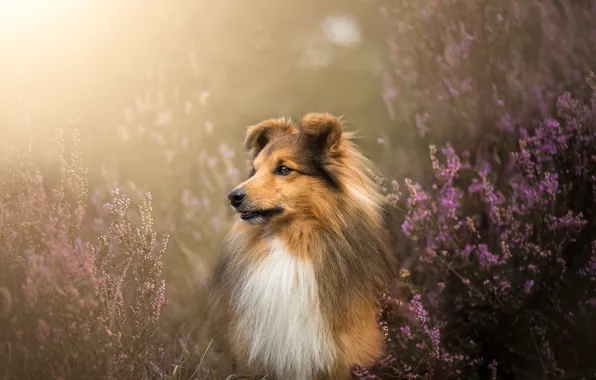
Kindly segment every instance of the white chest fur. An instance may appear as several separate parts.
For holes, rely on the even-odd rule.
[[[249,270],[238,292],[239,322],[237,328],[237,333],[249,347],[249,360],[260,364],[276,372],[278,376],[288,380],[310,380],[314,369],[329,369],[335,358],[337,349],[331,338],[320,310],[317,286],[313,265],[297,258],[289,253],[281,241],[273,240],[270,245],[270,252],[267,258],[256,267]]]

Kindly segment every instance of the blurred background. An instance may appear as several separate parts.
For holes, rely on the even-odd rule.
[[[70,118],[81,119],[85,135],[92,136],[98,151],[102,150],[96,138],[106,140],[110,136],[127,136],[122,126],[133,122],[129,113],[143,114],[143,105],[154,113],[165,131],[178,122],[178,113],[195,114],[187,117],[188,123],[203,127],[208,120],[220,138],[237,142],[242,136],[244,125],[272,115],[294,115],[310,110],[324,109],[343,114],[354,123],[372,125],[387,124],[389,119],[381,98],[381,72],[386,55],[378,5],[370,1],[291,3],[281,4],[263,1],[231,1],[213,2],[180,0],[151,2],[119,1],[30,0],[22,2],[3,2],[2,9],[2,88],[3,124],[18,124],[23,112],[30,116],[33,126],[43,124],[48,129]],[[2,141],[6,142],[12,131],[4,127]],[[134,125],[128,132],[133,135],[139,132]],[[151,118],[143,123],[156,123]]]
[[[0,9],[0,148],[4,154],[31,135],[38,165],[45,167],[54,149],[52,137],[56,128],[79,131],[85,165],[89,168],[89,232],[103,229],[97,215],[111,188],[119,187],[135,200],[147,191],[152,192],[156,232],[172,234],[164,260],[164,272],[168,285],[164,334],[194,329],[202,317],[202,287],[214,254],[233,217],[224,195],[246,175],[243,142],[246,126],[270,117],[287,116],[297,118],[305,112],[322,111],[343,115],[347,129],[360,131],[358,143],[389,179],[411,177],[421,182],[429,172],[428,144],[449,141],[460,150],[473,147],[490,155],[495,136],[528,119],[551,112],[555,97],[568,87],[580,88],[596,53],[595,6],[593,1],[438,1],[340,0],[285,2],[258,0],[157,0],[149,2],[136,0],[1,0]]]

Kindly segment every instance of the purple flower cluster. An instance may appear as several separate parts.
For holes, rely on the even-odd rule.
[[[594,255],[596,180],[596,98],[591,91],[580,100],[565,91],[587,87],[583,77],[593,66],[596,53],[594,18],[596,3],[547,1],[460,2],[445,0],[382,2],[379,10],[390,27],[387,44],[390,57],[383,76],[384,98],[390,117],[399,126],[394,133],[384,133],[383,146],[392,147],[387,156],[398,162],[394,177],[404,177],[406,196],[387,194],[405,213],[393,227],[396,252],[411,274],[414,318],[405,321],[389,315],[387,326],[400,325],[389,334],[392,341],[409,338],[416,327],[424,334],[424,320],[439,330],[439,345],[449,352],[458,352],[471,358],[458,364],[466,377],[498,379],[525,378],[531,373],[543,378],[560,377],[565,373],[583,377],[595,372],[590,357],[596,356],[591,325],[596,325],[594,271],[596,260]],[[430,347],[417,353],[415,370],[410,377],[400,364],[391,364],[397,378],[463,378],[450,370],[432,371],[438,364],[424,366],[433,356]],[[430,145],[430,162],[413,148],[421,144]],[[407,355],[404,347],[388,347],[390,355],[401,358]],[[596,81],[593,76],[586,81],[594,90]]]
[[[517,377],[526,372],[558,377],[595,368],[589,359],[596,354],[596,348],[588,337],[596,318],[594,297],[596,272],[596,160],[596,92],[587,105],[565,93],[557,99],[557,115],[542,122],[512,130],[519,143],[507,153],[488,157],[480,152],[459,154],[447,143],[439,159],[436,147],[430,146],[430,159],[434,180],[427,186],[405,179],[408,196],[402,203],[406,211],[401,226],[402,238],[410,242],[411,260],[406,255],[414,294],[409,303],[410,321],[386,315],[390,329],[389,337],[401,345],[388,346],[393,361],[387,366],[404,377],[451,378],[474,367],[474,372],[493,379]],[[411,373],[404,361],[408,351],[405,342],[419,339],[412,348],[421,350],[415,359],[429,367],[419,366]],[[448,358],[453,366],[448,370],[436,371]],[[449,355],[450,350],[461,354]]]
[[[386,342],[386,356],[380,359],[373,368],[355,368],[353,372],[359,379],[374,379],[395,378],[412,379],[441,377],[439,378],[459,378],[466,369],[470,368],[475,364],[474,360],[462,354],[454,354],[447,351],[441,340],[441,334],[439,328],[435,326],[421,300],[422,296],[418,294],[414,294],[409,302],[405,302],[395,297],[386,295],[381,298],[381,307],[379,311],[381,319],[380,325],[385,332]]]
[[[388,61],[385,66],[382,84],[384,101],[390,117],[399,127],[385,135],[386,143],[393,147],[403,144],[405,149],[421,140],[428,142],[431,138],[438,147],[449,141],[459,149],[464,147],[476,150],[489,143],[496,133],[513,132],[518,124],[526,124],[549,117],[557,96],[567,90],[570,85],[577,86],[582,84],[584,75],[593,69],[593,58],[596,54],[596,28],[592,22],[596,7],[593,2],[562,2],[558,0],[506,0],[498,2],[462,2],[447,0],[407,0],[398,2],[384,1],[379,2],[380,14],[388,28],[387,41]],[[420,167],[409,166],[400,170],[400,175],[412,176]],[[390,154],[400,157],[394,147]]]
[[[132,99],[124,109],[124,116],[119,129],[120,133],[111,146],[112,161],[103,158],[102,177],[93,191],[95,221],[94,232],[106,233],[102,206],[110,197],[110,188],[118,187],[135,201],[142,202],[146,189],[150,189],[153,200],[154,230],[170,235],[169,253],[164,256],[164,278],[168,285],[168,307],[163,311],[162,338],[170,343],[176,341],[182,325],[200,324],[204,314],[198,306],[203,302],[208,266],[231,222],[233,215],[223,195],[241,181],[239,166],[242,157],[223,137],[212,119],[208,92],[203,90],[204,82],[191,75],[183,86],[176,83],[176,74],[170,79],[167,71],[149,78],[145,84],[147,88]],[[179,350],[171,349],[170,356],[178,356]],[[152,70],[161,73],[156,64]]]
[[[84,241],[87,194],[86,168],[82,165],[81,152],[75,135],[71,158],[67,158],[64,140],[59,132],[56,170],[43,175],[33,162],[31,148],[11,153],[0,191],[0,356],[0,374],[7,379],[59,378],[63,379],[98,378],[144,378],[156,354],[153,339],[165,301],[165,286],[161,272],[161,260],[168,240],[159,241],[154,233],[150,194],[144,197],[138,212],[139,226],[134,228],[130,221],[129,199],[116,190],[105,206],[107,229],[96,241]]]

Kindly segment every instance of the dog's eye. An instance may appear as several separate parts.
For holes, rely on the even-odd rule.
[[[284,165],[280,165],[276,170],[276,174],[283,176],[286,176],[293,170]]]

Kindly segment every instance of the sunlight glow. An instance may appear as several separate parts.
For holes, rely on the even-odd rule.
[[[71,20],[81,15],[90,4],[92,0],[0,0],[0,32],[3,37],[18,37],[24,32],[32,32],[41,29],[45,30],[60,26],[63,22]]]

